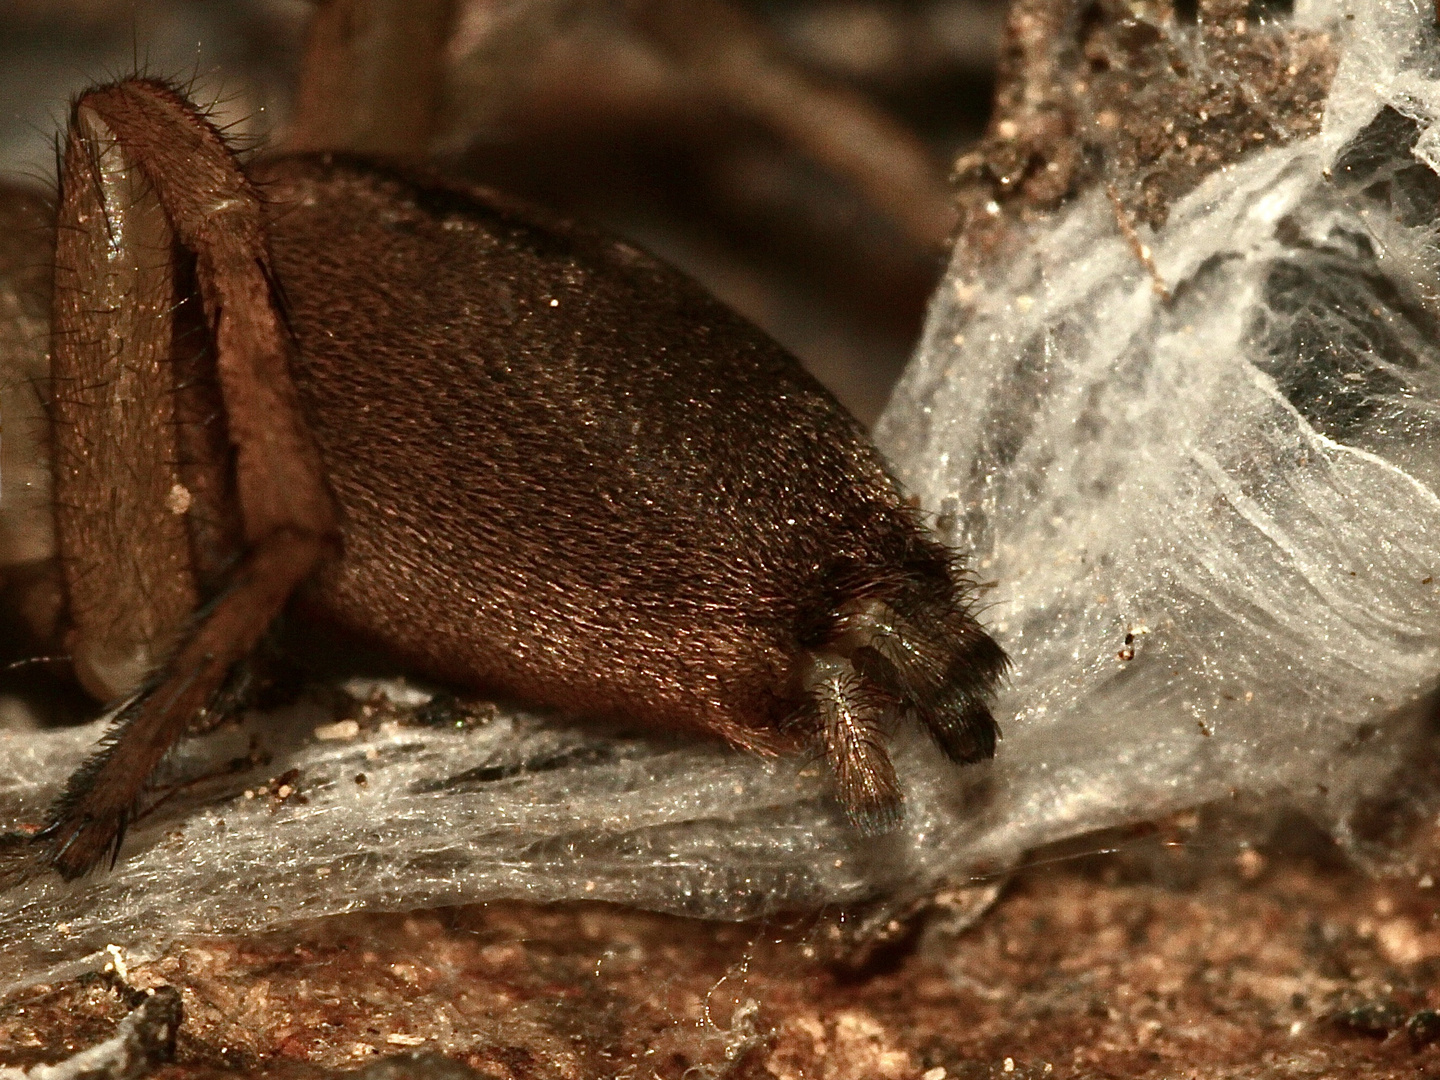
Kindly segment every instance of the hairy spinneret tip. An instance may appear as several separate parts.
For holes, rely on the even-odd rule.
[[[919,555],[904,565],[904,574],[850,574],[845,586],[852,597],[836,607],[831,631],[811,652],[804,681],[840,801],[850,821],[863,834],[874,835],[895,829],[903,819],[903,800],[886,745],[890,728],[902,716],[917,719],[951,761],[968,765],[993,757],[1000,732],[987,704],[1008,664],[1004,652],[973,619],[961,576],[950,554],[927,541],[912,537],[910,553]]]
[[[905,817],[903,797],[897,792],[890,799],[866,804],[846,805],[845,809],[847,821],[863,836],[870,838],[882,836],[894,832],[903,824]]]
[[[932,737],[948,759],[958,764],[972,764],[994,757],[1000,733],[999,726],[994,720],[987,705],[982,701],[966,699],[954,711],[928,720],[926,726]]]

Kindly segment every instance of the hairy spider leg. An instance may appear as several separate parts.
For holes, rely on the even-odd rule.
[[[89,91],[76,101],[66,145],[59,214],[57,263],[68,269],[67,288],[57,280],[52,348],[57,380],[68,386],[104,385],[112,377],[83,346],[100,341],[101,363],[114,358],[114,329],[94,322],[82,290],[105,271],[85,261],[114,257],[118,221],[129,209],[123,201],[137,174],[155,195],[176,242],[195,257],[195,274],[214,348],[216,372],[236,459],[235,482],[246,554],[218,596],[200,613],[172,603],[159,621],[174,642],[134,702],[122,710],[101,751],[75,775],[41,834],[52,866],[67,878],[79,877],[117,847],[140,792],[160,760],[223,686],[233,665],[247,655],[293,592],[336,541],[336,517],[316,449],[301,416],[287,361],[290,345],[274,293],[260,199],[221,137],[198,110],[163,82],[133,80]],[[96,588],[90,522],[111,512],[114,503],[144,497],[125,483],[127,474],[144,470],[146,462],[130,462],[105,490],[110,505],[86,505],[65,494],[82,483],[92,460],[86,449],[107,439],[108,411],[128,406],[113,394],[98,408],[58,396],[57,501],[71,514],[62,553],[69,589]],[[117,600],[104,598],[73,614],[78,648],[105,633]],[[195,568],[179,559],[169,575],[183,581]],[[136,645],[170,644],[160,634]]]

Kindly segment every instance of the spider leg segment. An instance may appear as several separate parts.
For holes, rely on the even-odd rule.
[[[72,651],[87,687],[113,697],[144,689],[121,714],[103,749],[74,777],[41,835],[53,867],[69,879],[84,873],[115,848],[149,774],[223,685],[232,666],[247,654],[336,537],[335,513],[290,375],[288,338],[272,287],[261,202],[219,134],[197,110],[163,83],[137,80],[89,91],[76,102],[65,149],[59,215],[52,362],[55,383],[57,532],[71,605]],[[192,535],[167,495],[180,483],[173,440],[175,392],[169,321],[177,251],[193,257],[234,464],[244,554],[214,600],[201,611]],[[128,324],[138,283],[149,290],[141,321]],[[113,453],[116,430],[132,434]],[[131,528],[148,528],[141,547]],[[132,268],[117,282],[115,266]]]
[[[39,838],[50,846],[52,866],[68,879],[82,875],[111,853],[112,860],[149,775],[223,686],[232,666],[249,653],[319,555],[315,538],[281,533],[258,545],[223,596],[163,670],[153,687],[142,692],[135,702],[122,711],[104,747],[71,780]]]

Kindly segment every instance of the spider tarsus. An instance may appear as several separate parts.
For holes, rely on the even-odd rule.
[[[20,831],[0,833],[0,891],[20,885],[35,877],[46,868],[37,834]]]
[[[132,772],[126,767],[127,747],[124,737],[126,727],[138,717],[148,697],[139,694],[116,710],[116,720],[99,748],[71,777],[64,792],[51,809],[48,824],[30,839],[44,848],[44,860],[67,880],[73,880],[91,871],[108,857],[113,868],[133,813],[139,786],[124,779]]]
[[[45,842],[48,849],[47,864],[68,882],[84,876],[104,862],[108,853],[111,868],[115,865],[125,829],[123,817],[118,820],[109,820],[85,818],[77,822],[59,822],[55,841]]]
[[[0,891],[20,885],[51,869],[70,882],[89,873],[110,855],[110,865],[114,867],[128,823],[128,813],[108,822],[81,816],[78,820],[58,816],[38,832],[14,831],[0,834]]]

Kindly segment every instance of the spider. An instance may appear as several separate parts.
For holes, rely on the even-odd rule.
[[[114,729],[70,782],[39,833],[8,838],[9,857],[75,878],[116,853],[147,779],[176,740],[231,701],[236,671],[285,609],[388,653],[419,675],[537,706],[714,736],[761,754],[820,749],[847,817],[866,834],[898,823],[903,801],[885,743],[893,720],[913,715],[956,763],[991,757],[998,731],[987,706],[1006,658],[973,618],[973,590],[955,555],[929,536],[858,425],[784,350],[680,274],[633,247],[511,199],[379,160],[325,153],[290,154],[242,166],[208,118],[170,84],[137,78],[89,90],[75,102],[63,150],[56,228],[49,393],[54,529],[64,596],[64,643],[77,679],[95,699],[113,703]]]

